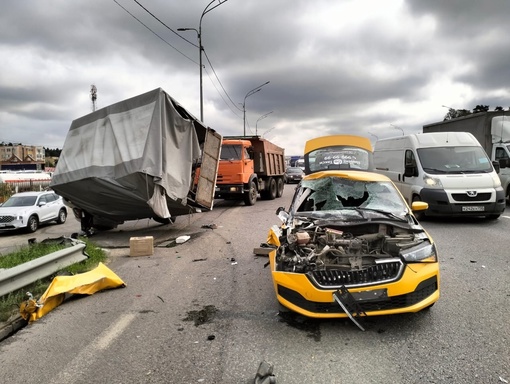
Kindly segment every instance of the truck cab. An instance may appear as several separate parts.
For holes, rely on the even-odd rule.
[[[259,193],[262,199],[271,200],[282,196],[284,187],[285,162],[283,149],[264,139],[257,136],[243,136],[241,137],[227,137],[223,139],[215,191],[215,198],[244,200],[246,205],[255,205]]]

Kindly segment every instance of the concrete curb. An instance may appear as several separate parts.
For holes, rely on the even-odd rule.
[[[28,324],[28,321],[23,319],[20,315],[14,315],[4,323],[0,323],[0,342],[9,337]]]

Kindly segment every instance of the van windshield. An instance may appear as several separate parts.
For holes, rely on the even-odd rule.
[[[463,146],[459,147],[444,147],[422,148],[417,150],[418,156],[424,171],[429,174],[451,174],[474,173],[488,173],[493,171],[492,165],[483,149],[476,146]]]

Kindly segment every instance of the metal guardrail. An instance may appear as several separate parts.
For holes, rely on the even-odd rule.
[[[9,269],[0,270],[0,296],[4,295],[26,286],[40,279],[47,277],[61,269],[73,264],[80,262],[88,258],[84,251],[86,245],[83,241],[76,240],[76,244],[70,247],[49,254]]]

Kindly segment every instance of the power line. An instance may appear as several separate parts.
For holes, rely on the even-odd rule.
[[[213,81],[213,80],[210,75],[206,68],[205,69],[208,76],[211,81],[212,85],[213,85],[220,96],[227,107],[231,110],[233,114],[240,118],[242,118],[242,116],[237,115],[237,114],[231,107],[223,97]]]
[[[225,94],[233,105],[240,111],[242,111],[243,110],[236,106],[235,102],[231,99],[229,95],[223,86],[219,78],[216,73],[212,64],[208,57],[206,51],[205,53],[205,49],[203,49],[204,54],[217,80],[223,90]]]
[[[137,0],[132,0],[139,6],[152,17],[173,33],[185,41],[197,48],[198,46],[181,35],[168,26],[154,14],[150,11]],[[139,22],[155,35],[168,45],[184,56],[195,64],[201,65],[183,53],[169,43],[151,29],[140,20],[132,14],[115,0],[112,0],[116,3],[136,20]],[[211,62],[206,53],[204,48],[202,46],[202,50],[213,72],[216,79],[220,85],[223,91],[234,107],[240,111],[241,110],[235,103],[231,98],[220,80]],[[211,77],[208,72],[208,77],[209,77],[213,85],[220,96],[229,109],[238,117],[240,117],[231,107],[226,101],[223,97],[218,89],[214,83]]]
[[[198,65],[198,63],[179,50],[168,42],[140,20],[130,12],[127,9],[117,2],[117,0],[113,0],[115,3],[131,16],[146,28],[161,40],[166,44],[172,48],[192,62]]]
[[[136,0],[132,0],[137,4],[150,15],[164,26],[169,30],[179,37],[197,48],[199,46],[190,41],[185,38],[168,26],[156,16],[152,13],[146,8],[138,1]]]

